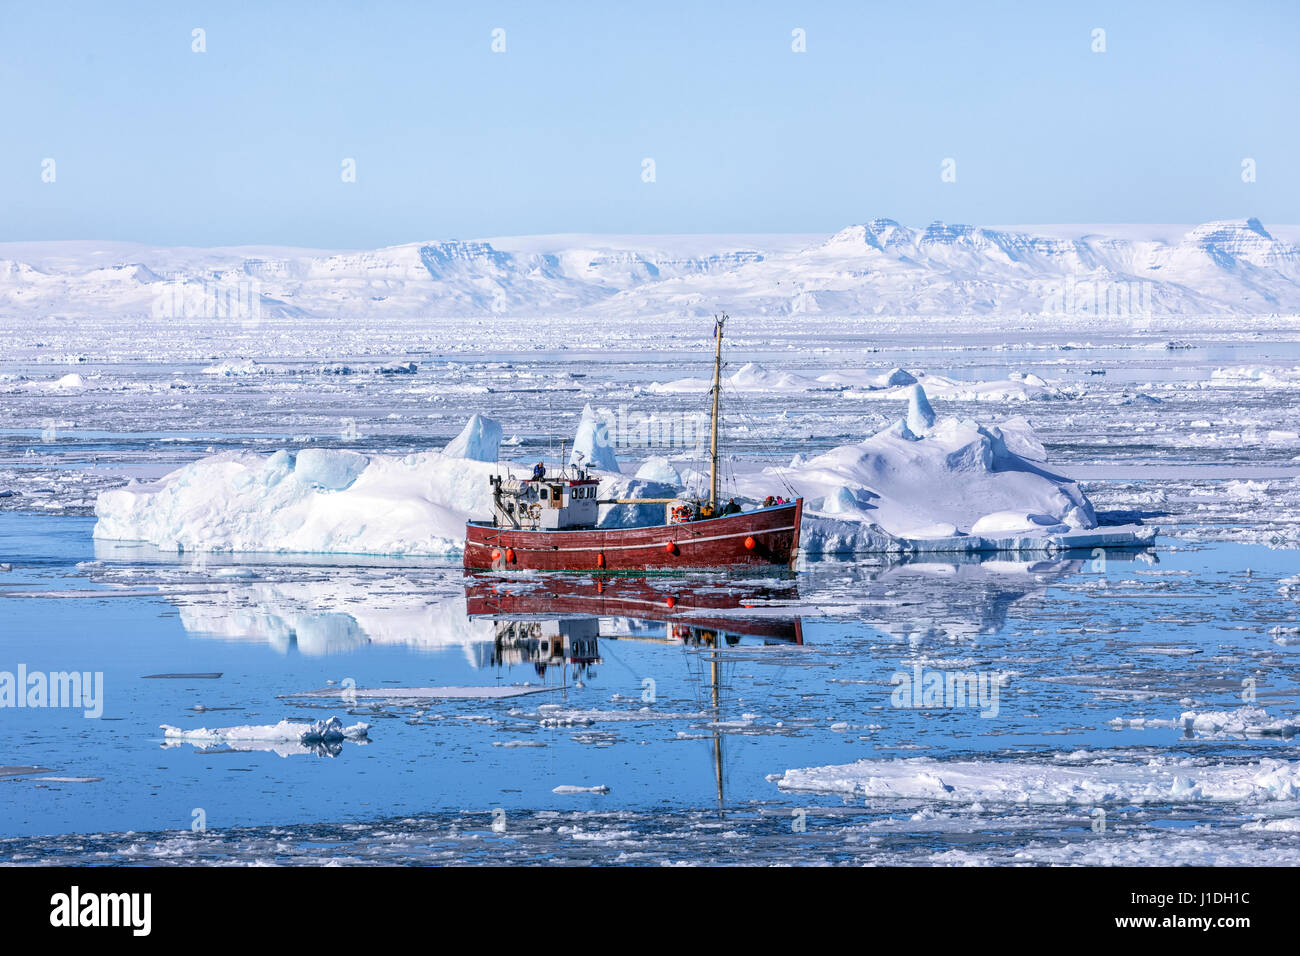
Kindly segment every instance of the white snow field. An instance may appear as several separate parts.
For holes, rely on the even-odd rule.
[[[263,317],[395,318],[434,314],[443,316],[540,315],[579,312],[602,319],[709,315],[721,305],[743,314],[926,315],[1039,315],[1087,310],[1095,313],[1121,298],[1127,308],[1164,314],[1254,314],[1300,312],[1300,250],[1291,227],[1267,228],[1256,219],[1211,222],[1196,226],[986,227],[935,222],[921,229],[879,218],[824,236],[600,236],[566,235],[412,243],[374,250],[336,251],[271,248],[188,249],[91,242],[0,243],[0,311],[20,318],[192,315],[216,298],[231,316],[252,302]]]

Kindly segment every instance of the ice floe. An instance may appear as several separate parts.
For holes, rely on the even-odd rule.
[[[164,746],[176,746],[186,742],[200,748],[222,747],[237,750],[265,750],[288,756],[293,754],[312,753],[333,755],[338,753],[342,742],[367,743],[370,725],[362,723],[345,726],[339,717],[333,716],[326,719],[309,722],[283,720],[274,725],[247,725],[224,728],[193,728],[185,729],[165,724],[161,725],[164,735]]]
[[[947,803],[1085,805],[1118,802],[1133,804],[1196,802],[1248,803],[1300,799],[1300,763],[1274,759],[1235,764],[1160,757],[1120,764],[1107,756],[1092,763],[1072,762],[1067,766],[1018,760],[979,760],[953,761],[925,758],[861,760],[854,763],[790,770],[768,777],[785,791],[843,794],[854,798],[923,800]]]

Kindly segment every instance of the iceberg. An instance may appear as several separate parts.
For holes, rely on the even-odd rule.
[[[747,495],[760,498],[784,482],[806,499],[802,544],[806,553],[1023,550],[1072,544],[1051,540],[1083,531],[1094,532],[1076,546],[1103,546],[1122,543],[1098,531],[1095,510],[1074,481],[1045,469],[1043,448],[1024,419],[1014,419],[1005,426],[983,425],[969,419],[935,418],[919,385],[909,386],[909,423],[901,420],[860,443],[837,447],[802,463],[798,469],[766,468],[741,480]]]
[[[150,484],[135,483],[100,493],[96,505],[95,539],[145,542],[163,551],[289,552],[412,555],[446,555],[462,547],[466,518],[490,516],[491,492],[488,478],[497,465],[430,452],[399,457],[358,455],[352,452],[308,449],[295,454],[282,450],[268,456],[247,452],[225,452],[192,462]]]
[[[499,422],[476,413],[469,420],[462,432],[442,449],[445,456],[486,462],[497,462],[502,436],[502,426]]]
[[[597,470],[618,473],[620,469],[606,423],[595,414],[590,405],[585,405],[571,452],[569,464]]]
[[[935,421],[935,414],[929,402],[922,384],[916,383],[908,387],[908,402],[907,425],[909,430],[916,435],[922,435],[933,426]]]
[[[908,417],[857,443],[842,445],[785,467],[733,460],[734,484],[723,493],[751,506],[774,494],[806,499],[800,545],[805,554],[1028,551],[1148,545],[1156,529],[1138,526],[1099,528],[1094,509],[1076,482],[1047,468],[1045,448],[1022,417],[995,424],[935,415],[920,384],[907,387]],[[490,517],[492,501],[488,477],[498,471],[511,478],[527,474],[494,461],[501,433],[500,423],[476,414],[448,450],[396,457],[333,449],[282,450],[266,456],[250,452],[227,452],[203,458],[148,484],[133,483],[98,495],[95,539],[145,542],[163,551],[283,552],[438,556],[455,554],[463,548],[465,520]],[[672,498],[683,486],[701,487],[704,477],[674,468],[665,458],[649,458],[632,477],[621,475],[606,423],[587,405],[580,422],[571,462],[602,471],[599,492],[601,499]],[[601,507],[598,527],[628,527],[662,521],[662,505],[623,504]]]

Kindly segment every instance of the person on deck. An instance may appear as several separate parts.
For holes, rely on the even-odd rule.
[[[535,480],[543,480],[545,477],[545,467],[543,463],[539,461],[534,467],[532,479]]]
[[[775,500],[773,496],[769,495],[763,500],[762,505],[763,508],[771,507],[775,504]]]
[[[741,508],[735,501],[733,497],[722,510],[721,515],[737,514],[741,512]]]

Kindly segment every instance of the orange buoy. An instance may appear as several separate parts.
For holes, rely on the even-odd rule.
[[[670,609],[674,608],[676,604],[675,597],[669,596],[666,600],[666,606]]]
[[[603,569],[606,565],[606,559],[604,553],[600,552],[597,556],[596,561],[596,565],[598,569]]]
[[[668,542],[665,546],[665,551],[669,554],[676,554],[678,550],[677,545],[673,542]]]
[[[516,557],[514,549],[508,547],[505,553],[507,563],[514,563]]]
[[[752,550],[756,547],[756,543],[755,539],[751,536],[747,536],[744,540],[743,545],[748,550]]]
[[[499,560],[501,556],[501,553],[499,549],[493,549],[491,553],[491,560],[495,561]]]

